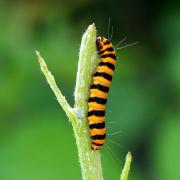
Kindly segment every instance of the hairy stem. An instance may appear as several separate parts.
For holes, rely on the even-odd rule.
[[[66,113],[73,126],[74,134],[77,146],[79,159],[82,175],[82,179],[87,180],[103,180],[101,164],[100,153],[99,151],[92,151],[90,147],[90,138],[88,125],[86,116],[87,112],[87,101],[89,94],[89,88],[91,81],[93,72],[97,69],[96,51],[96,47],[95,43],[96,37],[96,29],[94,23],[88,27],[87,31],[83,34],[79,55],[78,71],[77,74],[76,85],[74,94],[75,98],[75,103],[74,108],[71,108],[57,86],[54,78],[50,71],[49,71],[45,62],[38,51],[36,51],[38,58],[40,64],[41,70],[45,76],[59,103],[63,109]]]
[[[79,125],[78,129],[76,126],[74,129],[79,155],[79,160],[80,162],[83,179],[92,180],[101,180],[103,179],[102,172],[100,156],[100,151],[92,151],[90,148],[90,138],[87,117],[86,118],[87,112],[87,101],[89,94],[89,88],[91,83],[92,75],[95,71],[97,67],[98,62],[96,58],[96,42],[95,44],[96,36],[96,29],[94,24],[93,24],[89,26],[87,30],[84,34],[82,38],[79,55],[78,71],[77,74],[76,85],[74,94],[75,98],[75,103],[74,108],[80,120],[78,124]]]

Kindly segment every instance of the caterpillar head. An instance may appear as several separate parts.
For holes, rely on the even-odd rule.
[[[110,41],[107,39],[103,37],[97,37],[96,42],[97,47],[98,51],[102,50],[103,48],[104,47],[109,44],[110,44]]]

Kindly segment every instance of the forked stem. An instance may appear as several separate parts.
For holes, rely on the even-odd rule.
[[[103,180],[102,170],[101,166],[100,151],[92,151],[90,148],[90,139],[89,130],[86,117],[87,111],[87,101],[89,94],[89,89],[91,82],[93,72],[97,69],[96,51],[96,47],[95,43],[96,37],[96,29],[94,23],[88,27],[82,38],[79,55],[78,69],[74,97],[75,95],[75,103],[74,108],[70,107],[65,98],[62,94],[57,85],[53,76],[49,70],[44,60],[38,51],[36,51],[38,58],[40,64],[41,70],[45,76],[59,103],[67,115],[72,124],[76,141],[78,152],[79,160],[81,168],[82,175],[82,179],[87,180]]]
[[[96,36],[96,28],[94,24],[93,24],[88,27],[82,38],[79,55],[78,69],[77,73],[76,84],[74,95],[75,99],[75,104],[73,108],[68,104],[65,98],[62,94],[57,85],[53,76],[49,70],[44,60],[41,56],[37,50],[36,52],[39,62],[41,69],[46,78],[48,83],[53,91],[59,103],[62,107],[72,124],[73,129],[78,151],[79,160],[81,168],[82,175],[82,179],[87,180],[103,180],[103,176],[101,164],[100,151],[92,151],[90,147],[90,137],[87,119],[86,117],[87,113],[87,101],[89,94],[89,88],[91,83],[92,75],[95,71],[97,67],[98,62],[96,59],[96,42],[95,44]],[[124,165],[127,170],[123,170],[122,180],[126,180],[124,174],[128,174],[128,166]]]

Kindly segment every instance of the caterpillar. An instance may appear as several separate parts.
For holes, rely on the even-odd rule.
[[[89,125],[90,132],[91,138],[91,149],[94,150],[99,150],[104,145],[106,136],[105,117],[105,108],[107,100],[107,97],[112,78],[113,73],[115,68],[116,58],[116,54],[114,49],[110,41],[107,39],[103,37],[98,37],[96,40],[96,44],[98,52],[98,54],[100,57],[100,61],[97,68],[96,72],[93,75],[92,80],[92,84],[90,87],[90,95],[88,101],[88,112],[87,117]]]

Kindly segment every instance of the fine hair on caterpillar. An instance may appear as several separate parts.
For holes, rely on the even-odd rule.
[[[106,158],[110,160],[110,161],[114,161],[112,162],[117,165],[118,168],[119,166],[119,165],[121,162],[122,161],[120,156],[116,153],[118,153],[118,150],[119,148],[124,149],[124,146],[118,143],[113,141],[114,140],[110,140],[107,136],[107,141],[103,149],[102,158]]]
[[[114,48],[116,51],[119,50],[124,49],[124,48],[133,46],[139,43],[138,41],[131,43],[125,44],[125,45],[121,47],[117,47],[124,42],[125,42],[125,41],[127,38],[127,36],[123,37],[114,47]],[[108,36],[107,36],[109,41],[112,41],[113,35],[113,25],[111,25],[111,20],[109,17],[108,26]],[[110,26],[111,28],[111,36],[110,33]]]

